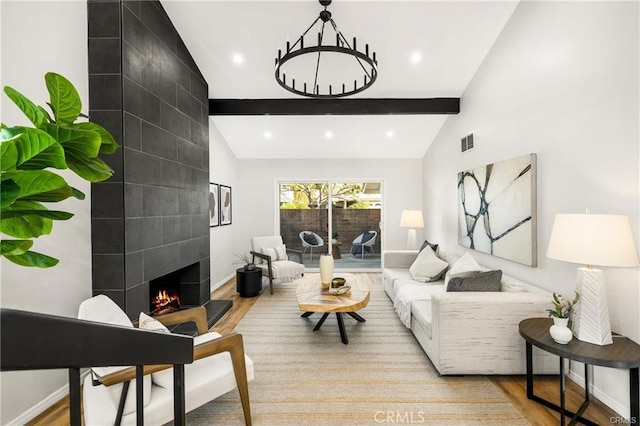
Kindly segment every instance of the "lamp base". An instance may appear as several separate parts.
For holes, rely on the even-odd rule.
[[[607,345],[613,343],[612,338],[603,271],[598,269],[588,268],[578,268],[576,282],[576,290],[580,296],[580,300],[575,306],[573,317],[573,332],[575,337],[582,341],[598,345]]]
[[[409,229],[408,233],[407,246],[407,250],[417,250],[417,242],[416,229]]]

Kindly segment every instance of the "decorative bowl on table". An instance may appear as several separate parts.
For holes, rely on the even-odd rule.
[[[346,279],[345,278],[337,277],[335,278],[333,278],[331,284],[331,288],[338,288],[342,286],[346,283]]]

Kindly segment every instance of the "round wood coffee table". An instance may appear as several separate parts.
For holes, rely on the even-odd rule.
[[[314,313],[323,313],[322,317],[313,329],[314,331],[318,331],[330,313],[335,313],[337,320],[342,343],[348,344],[348,339],[343,320],[343,312],[360,322],[365,322],[365,319],[355,312],[367,306],[370,299],[370,292],[368,286],[359,279],[357,275],[351,274],[340,274],[340,276],[346,279],[346,285],[351,287],[350,292],[343,295],[330,294],[327,287],[323,287],[321,283],[319,274],[309,274],[294,282],[297,284],[296,293],[299,309],[304,312],[301,316],[308,317]]]

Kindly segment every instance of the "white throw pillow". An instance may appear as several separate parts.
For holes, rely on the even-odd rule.
[[[268,248],[262,247],[261,250],[262,254],[263,254],[267,255],[271,257],[271,261],[277,261],[278,259],[277,253],[275,248]]]
[[[474,276],[482,272],[482,268],[472,256],[468,251],[463,256],[458,259],[447,272],[445,276],[444,284],[446,288],[450,279],[454,277],[458,277],[462,278]]]
[[[154,318],[149,316],[142,312],[141,312],[139,316],[139,321],[138,328],[147,330],[160,332],[165,333],[170,333],[169,329],[165,326],[159,321]]]
[[[448,263],[437,257],[437,256],[431,247],[427,246],[419,253],[409,270],[411,275],[414,280],[424,282],[429,282],[439,280],[448,267]]]
[[[288,257],[285,245],[283,245],[275,247],[275,249],[277,256],[277,260],[288,260]]]

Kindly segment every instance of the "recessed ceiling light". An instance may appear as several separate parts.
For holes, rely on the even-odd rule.
[[[411,63],[416,64],[420,62],[421,62],[421,55],[419,52],[415,52],[411,54],[410,59]]]
[[[264,137],[268,139],[271,139],[272,135],[273,134],[269,131],[265,131],[264,133]]]
[[[392,131],[387,131],[386,135],[389,139],[390,138],[394,136],[394,132]]]
[[[325,133],[325,137],[327,138],[331,138],[333,135],[331,131],[326,131]]]
[[[239,65],[243,63],[244,61],[244,57],[242,54],[238,53],[234,53],[232,57],[233,63],[237,65]]]

